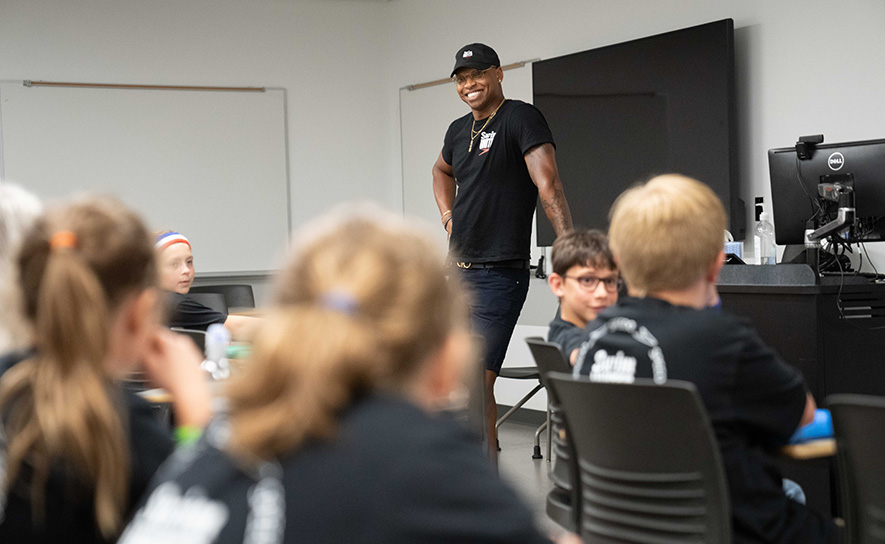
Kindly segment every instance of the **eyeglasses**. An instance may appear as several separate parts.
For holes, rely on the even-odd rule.
[[[607,292],[616,292],[623,284],[622,280],[617,276],[613,276],[606,278],[600,278],[593,276],[581,276],[577,277],[564,275],[563,278],[570,278],[576,280],[583,289],[589,291],[595,290],[601,282]]]
[[[470,71],[463,72],[455,75],[451,78],[454,83],[459,86],[465,84],[469,78],[470,79],[475,81],[484,77],[485,73],[497,67],[492,66],[484,70],[479,70],[475,69]]]

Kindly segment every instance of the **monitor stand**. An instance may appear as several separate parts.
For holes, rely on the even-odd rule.
[[[785,245],[781,263],[805,264],[807,263],[806,258],[806,249],[804,245],[800,244]]]

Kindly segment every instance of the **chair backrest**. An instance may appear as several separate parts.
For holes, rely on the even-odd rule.
[[[223,294],[219,293],[201,292],[194,292],[192,288],[188,294],[193,300],[215,311],[227,314],[228,312],[228,305]]]
[[[554,390],[547,386],[547,375],[551,372],[559,372],[568,373],[572,370],[557,344],[550,343],[539,337],[526,337],[526,341],[538,368],[541,382],[545,385],[548,397],[548,405],[550,409],[552,448],[556,460],[551,478],[555,486],[571,493],[573,505],[578,505],[580,497],[577,492],[577,487],[573,485],[577,478],[576,466],[572,463],[572,459],[565,430],[564,419],[560,403]]]
[[[255,308],[254,296],[252,286],[247,284],[230,284],[228,285],[217,285],[195,286],[191,287],[189,293],[217,293],[222,294],[228,308]]]
[[[730,543],[732,539],[730,509],[726,481],[718,447],[705,409],[694,385],[688,382],[672,380],[660,385],[640,378],[631,384],[600,383],[553,372],[547,377],[563,409],[570,444],[579,468],[581,495],[580,531],[586,542]]]
[[[880,543],[885,541],[885,460],[882,456],[882,448],[885,443],[885,397],[841,394],[828,396],[827,404],[832,414],[834,431],[837,442],[837,457],[842,489],[847,533],[852,544]]]
[[[551,439],[555,462],[551,475],[551,479],[555,487],[560,489],[569,496],[572,510],[572,526],[577,527],[580,507],[580,495],[578,487],[573,484],[577,479],[577,467],[572,457],[565,428],[564,415],[558,398],[555,391],[547,384],[547,375],[552,372],[570,373],[572,368],[557,344],[548,342],[540,337],[526,337],[525,340],[539,370],[540,380],[545,386],[548,397],[548,405],[550,409]]]
[[[526,337],[525,340],[532,354],[540,374],[540,381],[546,386],[546,375],[551,372],[572,373],[572,367],[558,345],[546,341],[540,337]]]
[[[206,333],[205,331],[173,327],[169,329],[177,333],[185,335],[191,338],[196,345],[205,356],[205,345]]]

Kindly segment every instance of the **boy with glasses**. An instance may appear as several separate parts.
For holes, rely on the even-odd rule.
[[[619,275],[605,234],[597,230],[577,230],[556,239],[552,248],[552,272],[548,278],[550,289],[560,300],[560,311],[550,324],[548,341],[559,344],[572,363],[577,355],[577,349],[586,338],[585,327],[596,318],[598,313],[617,302],[620,283]]]

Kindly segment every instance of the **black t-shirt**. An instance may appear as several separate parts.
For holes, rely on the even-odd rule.
[[[227,314],[216,311],[201,304],[188,295],[167,291],[165,300],[168,318],[167,325],[171,327],[206,331],[210,325],[217,323],[223,324],[227,318]]]
[[[51,468],[45,495],[45,515],[41,521],[33,521],[29,487],[20,476],[10,490],[6,490],[4,482],[0,482],[0,541],[4,544],[52,544],[60,542],[79,544],[88,544],[113,542],[102,537],[95,522],[94,497],[93,487],[72,467],[59,464]],[[147,487],[150,480],[161,464],[173,451],[174,443],[170,434],[160,423],[158,414],[151,406],[131,391],[121,390],[123,408],[128,416],[124,420],[127,425],[130,452],[129,497],[124,509],[124,520],[128,518]],[[5,446],[0,439],[0,474],[5,473]],[[24,467],[23,475],[30,472]]]
[[[216,419],[193,451],[180,450],[163,469],[120,543],[168,542],[174,534],[178,541],[229,544],[245,542],[384,544],[549,543],[535,529],[531,514],[499,479],[471,435],[455,421],[426,413],[404,400],[372,394],[358,401],[344,413],[333,440],[310,442],[278,460],[247,469],[238,467],[224,451],[227,432],[225,420]],[[255,531],[271,539],[254,539]]]
[[[696,385],[708,412],[721,451],[732,503],[735,543],[812,543],[837,542],[835,525],[783,495],[781,476],[771,457],[772,448],[786,442],[799,425],[806,401],[806,389],[801,374],[783,361],[765,345],[749,325],[716,309],[699,310],[670,304],[659,299],[626,297],[603,312],[587,328],[587,341],[582,345],[575,366],[575,374],[589,375],[594,381],[631,382],[634,377],[652,378],[660,383],[669,378],[691,381]]]
[[[453,256],[459,260],[475,262],[490,262],[517,259],[530,259],[530,244],[533,214],[537,201],[538,191],[529,174],[524,157],[531,148],[546,143],[554,143],[547,123],[540,111],[532,105],[518,100],[507,100],[482,133],[475,138],[472,151],[468,152],[472,127],[478,129],[484,125],[486,119],[474,121],[473,114],[469,113],[451,123],[445,136],[442,157],[452,167],[458,188],[452,211],[453,215],[450,248]]]
[[[586,339],[586,333],[584,329],[576,325],[561,318],[560,314],[558,311],[556,317],[550,322],[547,338],[549,342],[558,344],[566,358],[570,358],[571,352],[579,347]]]

